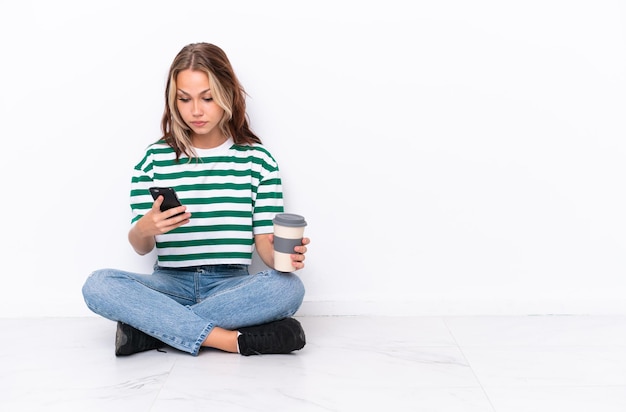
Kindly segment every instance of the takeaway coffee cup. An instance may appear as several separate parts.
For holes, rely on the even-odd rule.
[[[290,255],[295,253],[294,247],[302,245],[302,240],[304,233],[304,229],[307,224],[304,218],[300,215],[288,213],[282,213],[276,215],[273,220],[274,228],[274,266],[276,270],[284,272],[291,272],[295,269],[292,265]]]

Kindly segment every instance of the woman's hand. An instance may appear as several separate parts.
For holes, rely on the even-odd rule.
[[[161,212],[160,207],[163,201],[163,196],[159,195],[153,204],[152,208],[141,218],[137,222],[137,226],[141,226],[139,230],[142,236],[153,236],[166,233],[189,222],[191,214],[186,211],[186,206],[180,206]],[[178,216],[173,216],[179,213],[183,213]]]
[[[186,206],[180,206],[161,212],[160,207],[163,201],[163,196],[159,196],[154,202],[150,211],[149,211],[136,222],[129,232],[129,241],[138,254],[143,255],[147,254],[154,248],[155,244],[154,236],[166,233],[189,222],[191,214],[186,211]],[[175,217],[178,213],[182,213]]]
[[[306,245],[310,244],[310,239],[306,237],[302,239],[302,245],[294,248],[295,253],[291,254],[292,266],[297,270],[304,268],[305,264],[304,265],[305,256],[307,249]],[[272,243],[273,241],[273,234],[272,236]]]
[[[265,265],[271,268],[274,268],[274,247],[273,249],[274,238],[274,234],[261,234],[259,235],[255,235],[255,248],[259,256]],[[304,265],[305,256],[307,249],[306,245],[310,243],[310,238],[302,238],[302,245],[294,247],[294,253],[291,254],[291,262],[294,270],[298,270],[304,268],[305,264]]]

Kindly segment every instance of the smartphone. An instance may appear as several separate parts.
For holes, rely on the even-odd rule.
[[[172,187],[150,187],[149,190],[154,200],[156,200],[160,194],[163,196],[163,201],[160,207],[160,209],[162,212],[175,207],[182,205],[175,191]],[[183,212],[177,214],[171,217],[177,216]]]

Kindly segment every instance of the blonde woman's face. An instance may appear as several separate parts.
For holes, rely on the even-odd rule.
[[[191,130],[191,139],[194,147],[201,148],[210,148],[218,146],[226,140],[226,136],[222,132],[219,127],[219,123],[225,111],[213,100],[208,76],[205,72],[192,70],[187,69],[179,73],[176,78],[177,93],[176,98],[176,104],[179,112],[183,120]]]

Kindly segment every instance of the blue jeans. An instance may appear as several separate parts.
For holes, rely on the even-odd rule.
[[[277,320],[294,315],[301,305],[304,295],[304,287],[300,279],[293,273],[284,273],[269,269],[250,276],[247,265],[213,265],[177,269],[155,266],[152,275],[132,273],[114,269],[97,270],[89,276],[82,289],[86,304],[94,312],[110,320],[124,322],[156,338],[173,347],[197,356],[203,342],[215,326],[230,330]]]

